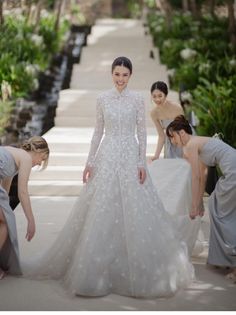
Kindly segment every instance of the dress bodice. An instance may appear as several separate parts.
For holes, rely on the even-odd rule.
[[[96,113],[96,124],[92,140],[87,164],[92,166],[94,163],[96,154],[102,138],[104,135],[104,141],[109,142],[110,146],[116,148],[116,150],[123,152],[136,143],[136,132],[137,134],[139,149],[139,162],[140,166],[145,164],[146,157],[146,137],[145,114],[144,102],[143,97],[136,92],[125,89],[120,93],[114,88],[113,89],[106,91],[99,95],[97,102]]]
[[[169,124],[174,120],[170,119],[163,119],[162,118],[161,123],[164,129],[166,129]]]
[[[230,167],[230,163],[227,163],[229,160],[230,162],[235,155],[235,162],[236,160],[236,150],[224,142],[216,138],[211,138],[204,144],[199,155],[204,164],[208,166],[213,166],[218,165],[223,173],[227,172],[228,168]]]
[[[18,171],[15,161],[13,157],[10,152],[7,151],[4,147],[0,147],[0,179],[2,179],[6,177],[13,177]]]

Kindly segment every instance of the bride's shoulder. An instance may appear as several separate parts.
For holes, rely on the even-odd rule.
[[[143,97],[142,93],[139,92],[134,90],[130,90],[129,93],[132,98],[138,103],[144,103],[144,95]]]
[[[101,92],[97,95],[97,99],[98,103],[100,103],[109,98],[112,96],[112,90],[106,90]]]

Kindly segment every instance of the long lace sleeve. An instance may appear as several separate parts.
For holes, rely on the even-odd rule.
[[[104,131],[104,120],[103,113],[101,105],[101,100],[99,97],[97,101],[96,112],[96,123],[92,139],[89,153],[87,161],[86,166],[91,166],[91,168],[94,164],[96,153],[100,144]]]
[[[137,134],[139,145],[139,159],[138,166],[140,167],[144,167],[146,164],[146,154],[147,136],[146,131],[145,112],[145,107],[144,100],[142,96],[139,96],[137,107],[137,114],[136,118],[137,130]]]

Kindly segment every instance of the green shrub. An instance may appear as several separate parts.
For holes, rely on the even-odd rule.
[[[4,132],[4,128],[6,127],[9,122],[10,117],[13,106],[13,102],[11,101],[4,101],[0,100],[0,136],[2,136]]]
[[[199,119],[200,123],[197,128],[197,132],[201,135],[213,136],[216,133],[222,133],[224,141],[236,148],[236,105],[235,107],[236,99],[236,74],[229,79],[223,78],[218,78],[217,83],[212,83],[202,78],[200,79],[200,83],[197,87],[193,92],[193,103],[192,101],[193,108]]]

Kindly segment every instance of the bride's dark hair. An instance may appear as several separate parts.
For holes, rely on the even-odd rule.
[[[172,132],[177,131],[183,130],[188,134],[192,134],[192,129],[188,121],[183,115],[179,115],[167,126],[166,130],[166,134],[170,139],[172,136]]]
[[[128,69],[129,69],[131,75],[132,73],[132,64],[129,58],[123,56],[119,57],[118,57],[113,61],[112,66],[112,74],[116,66],[123,66],[127,68]]]

